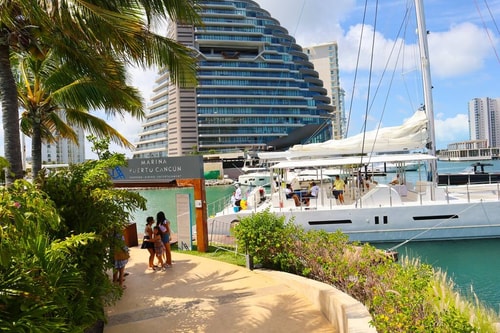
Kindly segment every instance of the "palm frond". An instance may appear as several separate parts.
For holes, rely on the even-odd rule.
[[[112,127],[104,120],[89,113],[83,112],[80,110],[67,109],[66,112],[66,116],[68,123],[73,125],[77,125],[100,138],[109,137],[112,141],[121,146],[131,149],[136,147],[131,143],[122,135],[117,130]]]
[[[48,113],[47,117],[43,123],[44,127],[46,128],[48,132],[56,134],[57,132],[57,136],[63,138],[68,139],[75,143],[78,143],[78,137],[76,133],[72,127],[63,119],[59,116],[59,112],[53,112],[49,114]]]

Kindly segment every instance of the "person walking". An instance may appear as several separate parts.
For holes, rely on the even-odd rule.
[[[333,194],[336,199],[337,197],[340,203],[340,204],[344,204],[344,192],[345,184],[343,180],[342,179],[341,180],[339,175],[337,175],[333,185]]]
[[[156,269],[155,268],[154,262],[155,252],[155,246],[153,236],[153,230],[152,226],[154,223],[154,219],[152,216],[148,216],[146,220],[146,226],[145,226],[143,242],[141,248],[143,249],[147,249],[150,255],[149,256],[149,263],[148,268],[152,270]]]
[[[172,265],[171,251],[170,242],[171,229],[170,228],[170,222],[166,217],[163,211],[161,211],[157,213],[157,225],[160,229],[162,233],[163,241],[165,249],[164,254],[165,252],[165,267],[171,267]]]

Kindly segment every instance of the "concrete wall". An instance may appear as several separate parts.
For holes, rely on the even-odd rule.
[[[260,270],[258,271],[270,275],[286,284],[309,299],[313,305],[319,309],[339,333],[377,333],[376,329],[369,324],[372,318],[366,307],[362,304],[350,296],[327,284],[312,280],[299,276],[283,272],[267,270]]]

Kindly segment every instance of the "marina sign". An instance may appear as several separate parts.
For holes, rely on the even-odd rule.
[[[127,159],[127,166],[119,166],[109,171],[114,183],[141,182],[168,182],[179,179],[198,179],[203,178],[203,160],[202,156],[182,156],[180,157],[165,157],[147,158]]]

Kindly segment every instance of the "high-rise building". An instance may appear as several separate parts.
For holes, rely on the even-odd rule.
[[[340,139],[345,138],[346,134],[345,125],[345,114],[344,103],[345,91],[341,88],[340,83],[338,56],[338,46],[336,42],[331,42],[318,45],[304,47],[304,52],[308,55],[309,59],[313,64],[315,69],[319,74],[319,78],[323,81],[324,87],[328,89],[328,95],[331,99],[333,108],[331,121],[332,119],[333,137],[335,139]]]
[[[334,110],[322,81],[307,56],[283,27],[253,0],[204,0],[198,1],[203,26],[170,25],[169,33],[171,37],[193,49],[194,56],[198,59],[198,86],[189,89],[181,88],[168,82],[168,73],[164,71],[160,73],[146,120],[134,157],[178,156],[198,152],[223,152],[284,149],[294,144],[309,142],[321,142],[332,138],[331,117]]]
[[[500,147],[500,98],[491,98],[485,97],[483,98],[475,98],[469,102],[469,122],[470,140],[487,140],[489,147]]]
[[[134,158],[161,157],[166,157],[168,144],[167,143],[168,138],[167,134],[168,126],[168,105],[169,101],[168,96],[168,92],[169,76],[168,71],[160,71],[156,79],[155,86],[153,90],[153,95],[148,106],[148,111],[146,115],[145,120],[142,125],[142,131],[139,135],[139,139],[136,145],[136,149],[133,155]]]
[[[55,143],[42,143],[42,164],[72,164],[83,163],[85,160],[85,131],[81,128],[73,127],[78,139],[78,143],[75,143],[68,139],[60,138]]]

